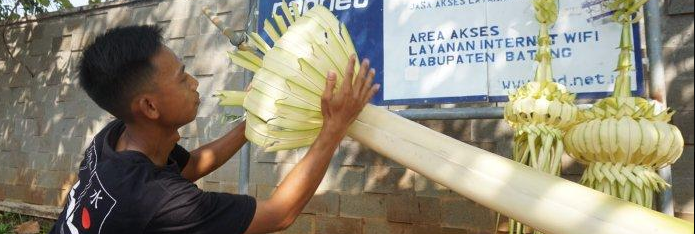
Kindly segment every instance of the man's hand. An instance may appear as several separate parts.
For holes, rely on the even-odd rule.
[[[324,119],[323,130],[331,134],[336,134],[342,137],[346,132],[349,125],[353,122],[364,107],[378,90],[380,86],[379,84],[372,84],[375,74],[375,70],[370,68],[369,60],[365,59],[362,63],[358,74],[355,77],[354,68],[356,61],[356,56],[352,54],[346,69],[346,73],[339,91],[334,94],[334,90],[336,85],[336,74],[330,71],[327,77],[326,86],[321,99],[322,114]]]

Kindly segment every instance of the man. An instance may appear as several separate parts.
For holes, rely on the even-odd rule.
[[[245,195],[205,192],[197,188],[193,182],[221,166],[246,142],[243,123],[219,139],[190,152],[176,144],[180,137],[177,130],[195,118],[199,103],[198,82],[186,72],[184,66],[171,50],[162,44],[161,29],[154,26],[132,26],[110,30],[85,49],[80,66],[80,84],[92,100],[117,118],[97,134],[85,153],[85,157],[80,166],[78,180],[70,191],[66,206],[50,233],[264,233],[282,230],[291,225],[314,193],[326,171],[332,156],[350,125],[380,86],[371,84],[375,73],[365,61],[361,66],[359,74],[348,74],[340,90],[333,93],[336,83],[336,76],[334,72],[327,76],[326,92],[322,96],[323,127],[319,136],[306,155],[285,178],[268,200],[260,201]],[[353,71],[354,56],[348,65],[347,71]]]

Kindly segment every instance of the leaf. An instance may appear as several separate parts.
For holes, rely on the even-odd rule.
[[[39,5],[45,7],[46,7],[50,5],[50,1],[48,0],[36,0]]]
[[[267,18],[264,22],[264,26],[263,27],[266,33],[271,39],[274,43],[278,43],[277,42],[280,38],[280,36],[276,30],[272,25],[268,19]]]
[[[56,0],[56,3],[58,3],[60,7],[58,8],[63,9],[67,9],[72,8],[74,7],[70,1],[68,0]]]
[[[261,37],[258,33],[253,32],[249,35],[250,37],[250,42],[264,54],[268,52],[267,51],[271,49],[271,48]]]
[[[218,91],[218,95],[214,95],[220,99],[220,101],[218,105],[223,106],[241,106],[246,95],[246,92],[239,91],[235,91],[221,90],[223,91]]]
[[[253,72],[259,71],[257,70],[260,69],[260,63],[255,62],[259,62],[250,55],[244,53],[244,54],[237,52],[233,52],[235,53],[228,52],[228,55],[232,62],[233,63],[244,68]],[[252,60],[249,60],[249,56],[251,56]]]

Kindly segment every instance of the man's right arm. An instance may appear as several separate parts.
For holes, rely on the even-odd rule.
[[[328,74],[326,88],[322,97],[322,112],[324,119],[323,127],[318,137],[305,156],[290,172],[280,184],[269,200],[263,201],[258,201],[254,217],[246,233],[265,233],[283,230],[291,225],[314,194],[326,172],[334,152],[345,135],[349,126],[354,120],[378,89],[380,85],[371,85],[375,73],[374,69],[370,69],[368,60],[362,63],[359,73],[355,76],[351,71],[354,71],[355,57],[352,56],[346,69],[347,73],[340,90],[336,94],[332,92],[336,83],[336,77],[335,73]]]
[[[270,199],[257,202],[256,211],[255,215],[246,233],[265,233],[278,231],[286,229],[292,224],[303,208],[314,194],[324,175],[334,152],[342,138],[337,135],[330,133],[326,133],[322,132],[306,155],[292,170],[281,183],[273,194]]]

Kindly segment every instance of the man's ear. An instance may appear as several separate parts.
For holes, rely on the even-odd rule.
[[[138,97],[137,97],[135,105],[138,110],[139,108],[139,112],[147,118],[150,119],[155,120],[153,119],[158,119],[160,115],[160,113],[158,109],[157,104],[153,97],[148,95],[143,95]]]

